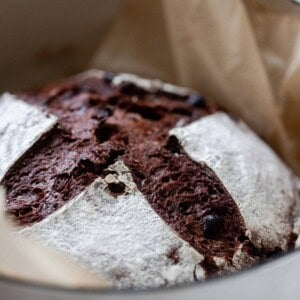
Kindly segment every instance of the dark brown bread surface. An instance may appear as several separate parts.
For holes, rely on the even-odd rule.
[[[245,228],[243,220],[235,203],[213,171],[204,163],[200,164],[193,161],[184,152],[175,137],[169,137],[168,131],[175,126],[183,126],[218,110],[198,95],[180,96],[162,91],[153,93],[148,92],[129,82],[116,86],[111,83],[112,75],[108,73],[104,79],[92,77],[61,84],[21,95],[25,102],[45,107],[51,113],[58,117],[58,125],[33,146],[8,172],[3,181],[8,193],[7,208],[19,224],[28,225],[40,221],[80,193],[98,177],[108,175],[107,167],[117,160],[123,160],[131,171],[135,182],[155,211],[185,240],[201,253],[206,253],[206,263],[211,265],[211,270],[215,268],[211,256],[222,256],[231,259],[238,244],[245,239]],[[110,185],[111,192],[117,194],[123,192],[122,183]],[[171,256],[176,258],[176,248]]]

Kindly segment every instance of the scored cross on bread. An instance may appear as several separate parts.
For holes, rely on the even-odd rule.
[[[142,288],[169,285],[200,280],[210,275],[217,275],[248,267],[276,253],[286,251],[294,246],[293,221],[292,215],[297,197],[294,176],[274,153],[244,124],[194,92],[155,80],[144,79],[131,74],[115,74],[99,71],[90,71],[65,82],[16,96],[5,94],[0,100],[0,112],[5,114],[6,118],[0,122],[0,163],[7,167],[0,169],[0,177],[7,190],[7,211],[14,216],[15,222],[26,227],[20,230],[19,234],[40,240],[47,245],[66,254],[95,273],[100,274],[116,288]],[[35,121],[29,122],[31,115],[35,116]]]

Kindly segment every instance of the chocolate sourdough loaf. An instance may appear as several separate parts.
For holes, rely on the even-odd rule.
[[[162,286],[195,281],[248,267],[276,253],[283,252],[294,247],[293,212],[297,198],[295,178],[270,148],[240,121],[233,119],[227,114],[192,91],[155,80],[144,79],[130,74],[115,74],[99,71],[90,71],[63,83],[15,96],[5,93],[0,99],[0,179],[7,192],[7,211],[21,227],[19,234],[39,240],[50,247],[61,251],[94,273],[100,274],[116,288],[141,288]]]

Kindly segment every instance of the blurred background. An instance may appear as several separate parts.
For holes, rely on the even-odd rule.
[[[49,1],[41,0],[0,0],[0,87],[1,91],[26,88],[37,85],[81,71],[86,68],[114,18],[116,18],[120,4],[120,0],[75,0],[69,1],[53,0]]]
[[[300,83],[300,10],[299,1],[285,0],[145,0],[74,0],[70,1],[58,0],[0,0],[0,91],[16,91],[41,85],[47,82],[55,81],[90,68],[97,68],[120,72],[133,72],[143,76],[159,78],[173,83],[190,87],[218,103],[223,107],[239,116],[266,141],[274,148],[274,150],[300,175]]]

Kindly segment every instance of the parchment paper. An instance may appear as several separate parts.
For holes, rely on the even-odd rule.
[[[131,72],[150,77],[154,77],[193,88],[240,116],[285,159],[292,168],[300,175],[300,16],[289,2],[287,9],[281,5],[283,0],[187,0],[124,0],[120,16],[115,19],[91,62],[84,68],[93,67],[115,71]],[[96,278],[58,255],[49,251],[30,241],[21,241],[11,234],[12,229],[2,214],[0,220],[0,273],[7,276],[20,278],[32,281],[71,287],[108,287],[101,278]]]
[[[272,1],[240,0],[142,0],[124,0],[121,14],[111,29],[90,66],[117,71],[129,71],[152,77],[156,77],[193,88],[240,116],[287,161],[294,170],[300,174],[300,116],[300,14],[296,14],[298,8],[286,0],[287,6],[281,5],[285,1],[275,1],[272,8]]]

